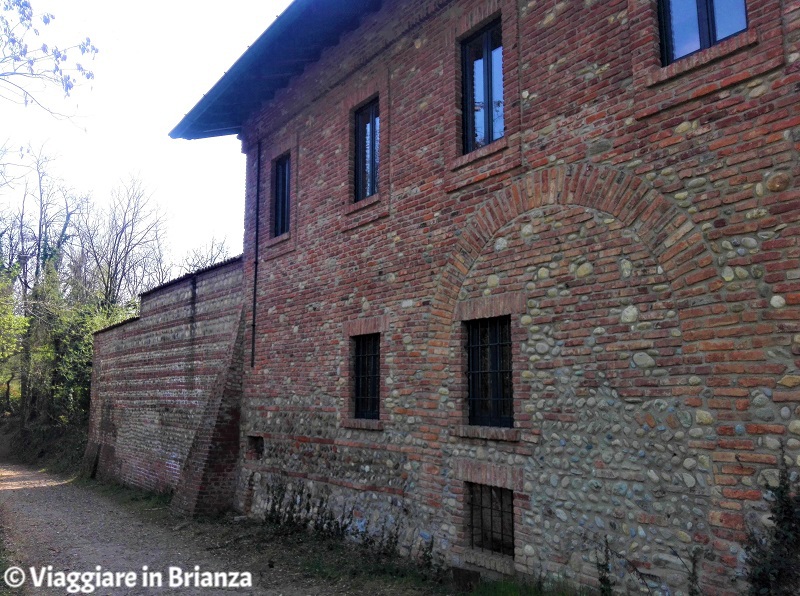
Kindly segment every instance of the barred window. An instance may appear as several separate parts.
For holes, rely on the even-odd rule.
[[[470,515],[469,526],[472,547],[507,555],[514,556],[514,527],[513,504],[513,491],[497,487],[471,483],[467,483],[467,495]]]
[[[380,333],[370,334],[352,337],[353,347],[354,381],[353,385],[354,391],[354,417],[365,419],[379,419],[380,369]]]
[[[492,318],[480,319],[466,322],[467,339],[467,360],[469,424],[473,425],[513,427],[513,392],[511,358],[510,315]]]

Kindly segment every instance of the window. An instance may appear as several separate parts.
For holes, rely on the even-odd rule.
[[[246,455],[247,459],[259,459],[263,458],[264,452],[264,437],[260,436],[247,436],[247,450]]]
[[[378,193],[379,148],[380,142],[380,129],[379,102],[376,98],[355,112],[355,192],[354,201],[357,202]]]
[[[502,39],[500,21],[496,21],[476,34],[464,41],[462,45],[463,115],[463,150],[465,154],[488,144],[504,136],[504,109]]]
[[[379,419],[380,369],[380,333],[366,334],[352,337],[353,344],[354,380],[353,386],[354,392],[354,417],[364,419]]]
[[[745,0],[659,0],[662,49],[662,65],[667,65],[699,50],[708,48],[725,39],[747,28],[747,20]]]
[[[494,317],[466,322],[467,338],[467,360],[469,425],[513,427],[513,406],[510,327],[510,316]]]
[[[272,211],[272,233],[273,237],[277,237],[289,232],[290,220],[290,179],[291,173],[290,158],[289,153],[277,159],[274,163],[274,177]]]
[[[513,505],[513,491],[497,487],[471,483],[467,483],[467,497],[469,501],[469,530],[472,547],[495,552],[505,555],[514,555],[514,528]]]

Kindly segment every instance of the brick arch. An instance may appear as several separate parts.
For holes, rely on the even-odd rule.
[[[546,208],[547,215],[560,208],[578,208],[615,217],[624,227],[636,233],[639,244],[663,270],[663,277],[669,285],[672,302],[704,293],[721,278],[714,276],[713,257],[701,233],[688,216],[643,180],[614,169],[589,165],[577,165],[551,168],[519,177],[508,187],[488,196],[486,201],[468,220],[442,271],[432,312],[440,317],[435,328],[436,337],[445,347],[441,348],[442,360],[451,367],[440,372],[442,378],[458,378],[459,370],[452,367],[453,356],[445,355],[459,343],[454,337],[454,310],[459,302],[459,293],[482,254],[493,252],[491,245],[505,227],[532,210]],[[459,455],[445,456],[440,464],[451,477],[467,481],[511,487],[516,491],[527,481],[536,482],[534,474],[514,476],[520,466],[508,465],[507,480],[499,471],[503,466],[484,465],[478,460],[467,470],[462,451]],[[721,513],[713,494],[716,473],[713,466],[711,472],[703,476],[708,483],[707,492],[694,493],[703,500],[697,520],[706,524],[706,530],[696,534],[702,540],[708,540]],[[533,430],[541,433],[528,457],[535,459],[547,443],[545,430],[553,430],[560,422],[575,423],[596,419],[569,419],[565,417],[538,422],[521,420],[518,426],[524,433]],[[681,423],[675,414],[661,414],[643,407],[635,413],[636,424],[654,429],[663,424],[675,428]],[[543,560],[556,561],[566,550],[549,549],[540,539],[526,534],[522,525],[519,536],[544,556]],[[685,365],[685,356],[681,352],[673,357],[680,364],[668,364],[672,378],[688,377],[690,367]],[[593,388],[602,385],[620,391],[621,398],[627,377],[603,377]],[[654,517],[641,517],[638,523],[650,529],[661,525]],[[664,384],[652,391],[686,386],[686,382]],[[533,515],[532,502],[526,498],[521,506],[528,514]],[[685,321],[680,309],[676,308],[679,329]],[[591,364],[591,353],[582,365]],[[643,464],[639,472],[646,473],[648,468]],[[667,398],[677,403],[676,394]],[[452,514],[457,521],[459,513],[456,509]],[[574,431],[582,436],[593,436]]]
[[[708,279],[706,274],[696,279],[691,276],[714,261],[701,233],[686,214],[641,179],[612,168],[583,164],[556,167],[531,173],[516,179],[511,186],[496,192],[471,218],[468,228],[464,229],[442,272],[434,302],[435,310],[449,321],[461,284],[484,247],[503,226],[530,210],[552,205],[581,206],[610,214],[637,233],[641,241],[664,271],[675,297],[691,293],[691,287]]]

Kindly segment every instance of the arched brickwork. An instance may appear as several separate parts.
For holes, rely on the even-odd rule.
[[[611,214],[577,204],[547,205],[523,213],[498,229],[472,264],[458,292],[456,315],[450,330],[450,352],[458,354],[464,339],[460,320],[510,314],[514,430],[494,432],[503,437],[491,447],[503,455],[499,461],[473,441],[445,443],[441,463],[452,479],[443,492],[459,504],[449,511],[456,525],[466,504],[457,500],[462,481],[496,485],[498,474],[516,492],[515,539],[521,546],[514,555],[517,568],[530,574],[547,565],[556,573],[566,562],[578,567],[607,536],[613,548],[639,561],[638,545],[656,537],[685,556],[684,529],[672,527],[666,513],[680,510],[683,490],[692,490],[693,511],[680,512],[685,523],[695,528],[698,540],[709,540],[708,518],[712,468],[709,456],[703,456],[691,474],[681,464],[695,458],[687,431],[694,427],[694,415],[680,408],[688,374],[681,351],[680,320],[666,276],[636,233]],[[449,427],[458,429],[463,420],[466,386],[462,358],[452,360],[447,385],[456,397]],[[471,551],[458,549],[467,539],[458,542],[454,552],[469,559]],[[473,429],[461,427],[456,433],[469,436]],[[673,572],[667,560],[658,563]],[[552,532],[536,531],[545,524]]]
[[[519,178],[508,188],[498,192],[475,213],[451,254],[450,260],[442,272],[434,303],[436,312],[443,314],[452,310],[452,301],[472,263],[486,244],[501,227],[525,212],[548,205],[579,205],[608,213],[617,218],[626,226],[636,231],[653,256],[663,268],[673,291],[691,295],[691,287],[704,280],[692,275],[699,268],[713,264],[713,257],[706,247],[702,235],[685,213],[640,179],[610,168],[584,164],[557,167],[533,172]]]
[[[588,385],[581,378],[573,379],[571,399],[551,410],[537,422],[535,400],[549,391],[537,386],[538,364],[524,372],[533,390],[523,383],[527,402],[517,406],[523,441],[507,451],[520,461],[551,460],[570,438],[583,449],[598,448],[604,437],[621,432],[614,422],[629,418],[627,429],[642,440],[640,444],[629,436],[616,451],[612,447],[585,470],[570,472],[585,484],[580,490],[598,490],[611,500],[637,502],[636,514],[620,509],[619,525],[610,528],[608,516],[590,517],[580,528],[567,509],[559,509],[556,493],[572,481],[557,469],[534,465],[520,464],[503,473],[456,442],[454,451],[445,448],[443,465],[456,480],[508,477],[508,486],[525,494],[518,508],[525,544],[533,550],[517,554],[517,570],[530,570],[540,565],[582,564],[568,554],[589,526],[596,536],[617,534],[619,547],[636,550],[649,534],[670,533],[664,540],[681,552],[691,544],[715,544],[721,564],[741,570],[741,560],[731,555],[743,540],[744,513],[730,510],[730,498],[761,499],[761,491],[730,486],[726,462],[738,460],[736,449],[764,450],[761,440],[729,438],[735,434],[785,434],[784,424],[732,425],[733,414],[714,412],[729,403],[719,396],[740,396],[739,401],[729,400],[731,410],[746,410],[766,397],[751,385],[736,388],[742,373],[755,374],[760,365],[769,375],[766,350],[749,352],[750,370],[742,369],[731,355],[717,361],[715,342],[699,331],[706,325],[746,326],[748,319],[731,318],[743,310],[732,305],[759,298],[755,282],[734,296],[720,292],[726,285],[701,232],[687,214],[643,181],[612,169],[584,165],[553,168],[518,178],[510,187],[494,194],[469,220],[443,269],[432,310],[437,320],[431,328],[437,340],[447,343],[451,354],[459,349],[454,340],[461,301],[493,293],[475,285],[475,277],[485,280],[493,269],[485,266],[475,275],[481,260],[494,259],[498,240],[517,235],[524,219],[565,216],[581,211],[612,219],[640,245],[657,272],[652,282],[672,313],[671,355],[643,365],[661,367],[660,379],[641,377],[642,404],[637,404],[630,379],[597,383],[589,396],[580,394]],[[559,535],[575,530],[570,547],[541,543],[524,531],[540,522],[548,511]],[[518,280],[505,289],[526,295],[528,310],[521,311],[526,329],[519,336],[531,354],[537,320],[530,321],[531,295]],[[775,461],[775,454],[743,453],[760,478]],[[680,561],[670,560],[669,549],[655,561],[646,556],[641,561],[680,574]],[[460,502],[450,512],[457,527],[463,504],[458,499],[458,482],[444,484],[444,496]],[[444,385],[458,386],[458,371],[443,372]],[[663,499],[667,509],[648,511],[647,499]],[[682,510],[676,495],[687,495],[695,507]],[[628,458],[641,458],[625,472],[618,468]],[[613,339],[636,344],[635,333],[630,337]],[[639,361],[625,375],[639,374]],[[689,521],[678,527],[673,515]],[[602,404],[606,412],[586,412]],[[451,414],[451,427],[458,423],[458,414]],[[583,433],[589,425],[602,432]],[[780,404],[770,406],[776,419]],[[526,468],[519,478],[513,469]],[[528,354],[521,354],[517,362],[525,362]],[[635,535],[627,536],[629,529],[638,527]],[[590,478],[597,486],[587,489]],[[551,389],[550,398],[560,399]]]

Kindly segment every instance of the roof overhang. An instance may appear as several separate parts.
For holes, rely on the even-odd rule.
[[[248,49],[169,134],[173,138],[194,139],[239,134],[244,121],[256,110],[274,97],[277,91],[287,86],[292,78],[301,73],[307,65],[318,60],[325,48],[336,45],[342,35],[357,28],[363,16],[380,8],[383,0],[295,0]]]

